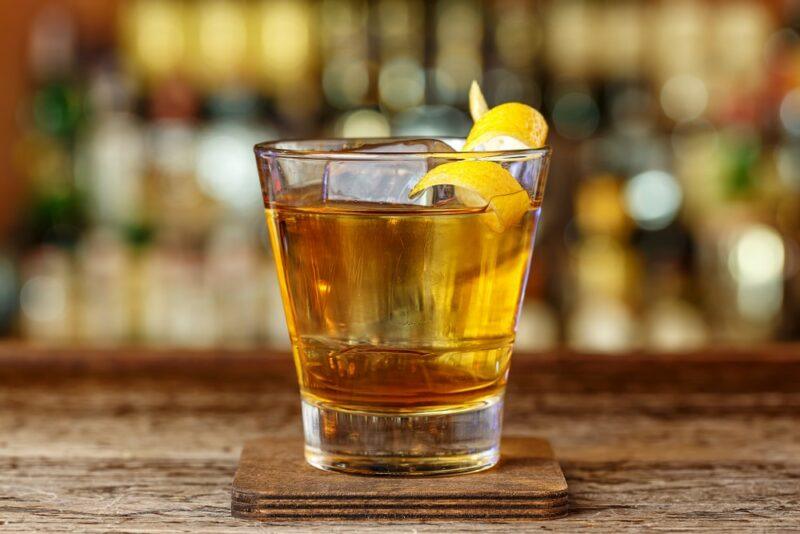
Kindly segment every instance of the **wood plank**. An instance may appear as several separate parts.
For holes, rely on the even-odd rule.
[[[196,353],[203,371],[194,375],[190,353],[97,351],[92,353],[40,350],[41,365],[8,363],[27,359],[27,348],[0,347],[0,532],[63,531],[98,532],[266,532],[505,532],[513,528],[509,522],[485,520],[397,523],[304,522],[296,524],[251,523],[230,517],[230,486],[243,442],[264,435],[299,439],[299,400],[289,357],[252,352]],[[663,357],[641,354],[627,363],[624,357],[563,354],[516,358],[511,372],[504,427],[505,434],[546,436],[554,446],[570,487],[571,513],[564,519],[525,526],[560,531],[640,532],[644,530],[739,532],[794,530],[800,523],[800,379],[794,347],[773,353],[761,348],[732,358],[730,365],[717,353]],[[229,358],[245,360],[240,370],[232,373]],[[60,369],[53,360],[70,361]],[[117,368],[114,359],[128,362]]]
[[[83,458],[49,461],[36,458],[12,460],[0,457],[0,485],[3,489],[0,508],[3,532],[65,531],[168,532],[224,531],[243,528],[247,531],[292,532],[292,527],[278,524],[255,524],[230,517],[228,485],[235,469],[235,461],[178,459],[102,460]],[[634,533],[649,529],[734,532],[787,530],[800,524],[800,513],[797,506],[797,482],[800,472],[796,464],[751,463],[683,464],[652,462],[570,462],[564,464],[571,491],[571,515],[547,524],[549,530],[572,532],[585,529]],[[468,530],[504,533],[511,527],[506,523],[457,522],[440,524],[379,523],[386,530],[450,532]],[[343,523],[331,525],[305,521],[292,526],[304,532],[377,532],[376,525]]]
[[[721,393],[800,392],[800,344],[780,344],[763,347],[717,348],[701,351],[673,353],[588,354],[564,351],[542,354],[515,354],[512,361],[511,381],[539,390],[566,393],[586,393],[604,391],[640,393]],[[119,379],[186,380],[219,383],[235,382],[238,387],[253,388],[263,383],[278,380],[292,373],[293,363],[287,354],[255,349],[231,350],[116,349],[112,350],[44,347],[21,344],[0,344],[0,385],[24,381],[32,383],[70,382],[82,376],[100,379]]]

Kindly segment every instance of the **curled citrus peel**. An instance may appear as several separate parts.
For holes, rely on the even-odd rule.
[[[414,187],[408,196],[412,198],[428,188],[440,185],[452,185],[456,187],[456,196],[467,207],[488,207],[485,220],[492,229],[499,232],[518,222],[530,207],[530,197],[513,176],[499,164],[493,162],[472,160],[451,162],[440,165],[428,172]]]
[[[530,207],[530,199],[528,194],[511,174],[498,163],[476,160],[464,160],[439,165],[422,177],[409,194],[412,198],[428,188],[438,185],[451,185],[455,187],[456,197],[465,205],[471,207],[488,206],[487,222],[494,230],[501,231],[519,221]],[[505,103],[489,109],[478,83],[473,81],[469,94],[470,113],[475,121],[462,150],[466,152],[535,148],[544,146],[548,132],[548,126],[542,115],[532,107],[519,103]]]
[[[548,132],[548,125],[542,115],[535,109],[527,105],[514,102],[501,104],[489,110],[478,83],[473,81],[469,94],[470,112],[475,122],[467,137],[463,151],[482,150],[482,151],[537,148],[545,145]]]

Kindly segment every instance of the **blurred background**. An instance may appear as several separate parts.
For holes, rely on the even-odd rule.
[[[92,345],[224,346],[287,346],[279,293],[266,240],[252,145],[257,141],[289,136],[464,135],[472,124],[465,109],[468,86],[473,78],[481,81],[490,105],[516,100],[540,107],[550,123],[554,159],[518,341],[519,350],[541,350],[564,344],[577,349],[615,351],[634,349],[683,350],[714,343],[735,344],[800,338],[800,1],[775,1],[383,0],[115,0],[29,0],[0,3],[0,334],[41,343]]]

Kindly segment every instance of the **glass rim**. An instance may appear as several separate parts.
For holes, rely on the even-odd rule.
[[[464,137],[446,136],[400,136],[396,137],[348,138],[308,138],[280,139],[258,143],[253,147],[257,157],[321,160],[331,159],[356,161],[385,160],[413,160],[434,158],[439,159],[464,160],[518,161],[549,156],[552,148],[548,145],[537,148],[511,149],[487,151],[466,151],[444,152],[418,151],[401,152],[381,151],[360,152],[355,149],[293,148],[282,147],[279,145],[292,143],[299,144],[320,145],[336,143],[358,142],[375,143],[429,139],[465,141]]]

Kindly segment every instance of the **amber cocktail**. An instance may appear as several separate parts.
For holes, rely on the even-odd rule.
[[[256,151],[266,204],[266,214],[301,391],[307,460],[316,467],[368,474],[432,474],[466,472],[488,468],[498,460],[503,398],[519,310],[526,283],[549,154],[546,149],[467,154],[451,152],[442,142],[401,140],[280,142],[258,145]],[[490,205],[463,201],[453,186],[438,185],[413,198],[408,193],[426,170],[467,156],[501,164],[520,183],[527,206],[513,222],[499,225]]]

